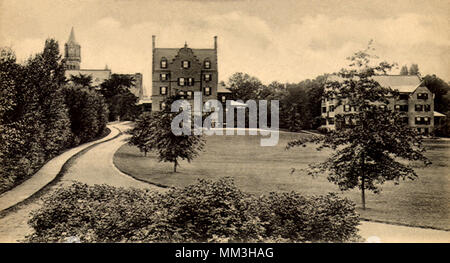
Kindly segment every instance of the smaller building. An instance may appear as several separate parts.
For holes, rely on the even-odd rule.
[[[418,76],[405,75],[379,75],[371,77],[383,87],[390,88],[394,90],[398,90],[400,94],[399,98],[390,97],[388,105],[389,109],[399,111],[403,113],[403,121],[411,127],[416,129],[420,134],[428,135],[433,131],[434,125],[434,95],[427,87],[423,86],[421,80]],[[337,100],[332,98],[324,98],[322,101],[322,113],[323,125],[320,127],[330,130],[336,129],[335,117],[338,113],[343,115],[357,112],[351,105],[347,104],[344,97],[341,104],[337,106]],[[328,77],[328,81],[344,81],[338,76],[332,75]]]

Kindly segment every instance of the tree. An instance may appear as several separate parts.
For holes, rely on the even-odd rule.
[[[409,69],[409,75],[418,75],[420,74],[418,64],[411,64],[411,65]]]
[[[450,110],[450,96],[449,90],[450,92],[450,87],[448,83],[447,83],[443,80],[435,75],[426,75],[423,79],[423,85],[425,86],[435,95],[434,100],[434,110],[439,112],[444,113]]]
[[[232,98],[235,100],[241,100],[245,101],[250,99],[254,100],[258,99],[260,93],[264,86],[259,79],[244,73],[238,72],[232,75],[229,79],[227,84],[228,88],[232,93]]]
[[[86,88],[92,88],[92,76],[83,74],[80,73],[78,76],[74,75],[72,75],[71,74],[70,81],[79,86]]]
[[[104,100],[103,96],[94,91],[81,86],[78,86],[72,83],[63,88],[63,92],[69,115],[71,125],[70,126],[73,137],[72,146],[87,142],[103,134],[106,127],[107,119],[107,106]]]
[[[134,118],[139,110],[136,104],[138,98],[131,93],[129,89],[134,86],[135,81],[133,77],[128,75],[118,74],[112,74],[110,79],[105,80],[100,87],[100,91],[106,100],[109,108],[109,120],[112,121],[116,120],[117,118],[130,120],[134,119]]]
[[[186,160],[189,162],[197,156],[200,151],[202,151],[205,143],[205,138],[201,135],[176,135],[172,132],[171,125],[172,121],[179,113],[170,111],[170,105],[179,98],[177,96],[173,96],[166,99],[164,103],[169,106],[162,110],[157,112],[147,113],[140,115],[136,122],[137,126],[130,131],[131,137],[129,143],[136,146],[145,153],[151,150],[155,150],[158,154],[159,161],[174,163],[174,172],[176,172],[177,167],[179,164],[178,159]]]
[[[403,65],[400,71],[400,75],[408,75],[409,71],[408,73],[408,68],[405,64],[404,67]]]
[[[419,161],[429,164],[428,159],[423,155],[424,149],[421,138],[415,131],[402,122],[402,113],[388,109],[389,97],[398,96],[398,92],[382,87],[370,77],[376,74],[384,73],[392,68],[393,64],[384,62],[374,65],[370,63],[374,56],[369,53],[372,49],[370,45],[367,49],[356,53],[350,57],[350,68],[341,70],[338,74],[343,80],[326,83],[324,97],[329,98],[336,98],[338,105],[347,104],[359,110],[354,113],[344,115],[336,114],[336,130],[323,136],[315,136],[304,139],[289,142],[287,148],[304,145],[310,141],[319,145],[317,149],[330,148],[335,151],[328,159],[321,163],[311,164],[308,173],[312,175],[328,174],[328,180],[336,184],[343,191],[357,187],[361,189],[362,206],[365,210],[365,189],[378,193],[381,185],[386,181],[393,181],[397,184],[400,179],[414,179],[418,176],[411,165],[400,162],[404,160],[411,162]]]

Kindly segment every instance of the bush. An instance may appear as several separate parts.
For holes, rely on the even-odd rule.
[[[357,236],[357,226],[359,222],[359,217],[355,210],[354,203],[347,199],[340,198],[336,194],[331,193],[325,196],[317,196],[305,197],[293,192],[289,193],[271,193],[267,196],[260,197],[254,209],[266,227],[266,238],[276,237],[293,241],[332,242],[337,242],[349,240],[354,240]]]
[[[77,182],[69,187],[59,189],[45,199],[43,207],[32,213],[32,218],[29,222],[36,232],[26,238],[28,242],[64,242],[70,237],[76,236],[83,242],[261,242],[306,242],[353,241],[357,236],[357,227],[359,219],[350,200],[340,198],[333,194],[316,197],[304,197],[295,193],[272,193],[266,196],[257,197],[241,192],[230,177],[215,181],[201,180],[197,183],[181,189],[172,189],[164,193],[151,193],[143,190],[116,188],[104,185],[88,186]]]

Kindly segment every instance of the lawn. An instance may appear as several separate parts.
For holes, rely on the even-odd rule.
[[[355,202],[362,217],[368,219],[419,226],[432,227],[442,229],[450,229],[449,213],[450,209],[450,180],[448,163],[450,152],[450,141],[436,140],[427,141],[427,155],[434,163],[428,168],[418,167],[416,171],[420,177],[413,181],[405,181],[396,186],[390,182],[385,183],[380,194],[368,193],[366,197],[366,211],[361,210],[360,193],[357,189],[342,193],[335,185],[327,181],[326,176],[321,176],[314,178],[306,175],[305,171],[310,163],[324,160],[331,151],[316,151],[314,146],[296,148],[286,151],[285,147],[288,141],[308,134],[281,133],[278,145],[273,147],[260,147],[260,136],[207,136],[206,150],[190,163],[182,161],[177,173],[172,173],[173,165],[169,163],[159,163],[156,155],[151,153],[146,157],[135,147],[124,145],[115,153],[114,164],[122,171],[138,179],[159,184],[181,187],[193,183],[199,178],[215,179],[226,176],[234,177],[236,184],[244,191],[257,194],[272,192],[294,191],[308,195],[316,195],[337,192]]]

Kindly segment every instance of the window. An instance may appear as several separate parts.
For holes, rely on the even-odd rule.
[[[345,106],[344,104],[344,110],[345,112],[349,112],[350,110],[350,105],[346,104]]]
[[[211,74],[205,74],[204,77],[205,82],[206,81],[210,81],[211,79]]]
[[[166,73],[161,73],[160,75],[160,79],[161,81],[165,81],[168,80],[168,74]]]
[[[182,66],[185,70],[186,69],[190,67],[190,61],[182,61]]]
[[[334,125],[335,123],[334,122],[334,118],[329,118],[328,121],[329,126],[330,125]]]
[[[162,58],[160,63],[160,67],[163,68],[167,68],[167,59],[166,58]]]
[[[160,88],[160,94],[162,95],[166,95],[167,93],[167,87],[163,86],[161,87]]]
[[[327,111],[326,112],[326,107],[322,107],[322,113],[326,113]]]
[[[428,99],[428,94],[426,93],[418,93],[417,95],[417,99],[421,99],[426,100]]]
[[[190,99],[192,98],[192,91],[187,91],[187,98]]]
[[[415,106],[415,111],[423,111],[423,105],[417,104]]]
[[[209,87],[205,87],[204,91],[204,95],[209,96],[211,95],[211,88]]]
[[[164,110],[166,106],[165,102],[160,102],[160,109],[163,110]]]
[[[400,110],[400,106],[402,105],[395,105],[395,110],[399,111]]]
[[[415,120],[415,124],[429,125],[430,123],[430,118],[428,117],[416,117]]]
[[[409,95],[407,94],[403,94],[405,93],[401,94],[400,95],[399,99],[402,100],[408,100],[409,99]]]
[[[188,80],[188,84],[186,85],[190,86],[194,86],[194,80],[195,79],[191,78],[186,79]]]
[[[181,86],[185,86],[185,78],[179,78],[178,81],[178,85]]]
[[[204,64],[204,68],[209,69],[210,69],[211,65],[209,60],[205,60]]]
[[[226,101],[226,96],[223,95],[221,98],[222,103],[225,103]]]
[[[185,92],[183,91],[179,91],[179,95],[182,96],[186,95],[185,94]]]
[[[332,112],[334,112],[334,105],[330,105],[329,107],[329,111]]]
[[[424,105],[424,111],[427,112],[431,111],[431,105]]]

